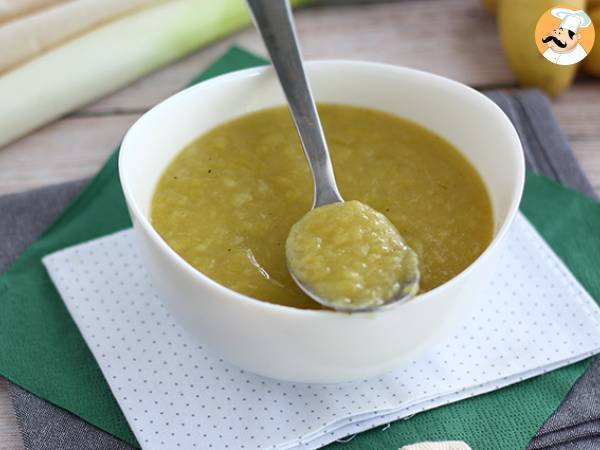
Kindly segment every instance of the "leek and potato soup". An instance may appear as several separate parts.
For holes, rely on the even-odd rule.
[[[289,270],[308,292],[327,302],[326,304],[341,310],[364,309],[378,307],[393,299],[402,299],[415,294],[418,290],[418,259],[416,254],[405,242],[397,230],[385,215],[356,200],[324,205],[312,210],[293,225],[286,242],[286,252]]]
[[[151,205],[151,222],[163,239],[186,261],[213,280],[240,293],[268,302],[301,308],[321,309],[319,305],[303,293],[293,280],[287,268],[286,241],[292,227],[311,209],[313,200],[313,182],[298,136],[286,107],[278,107],[252,113],[217,127],[196,139],[176,156],[159,180]],[[329,147],[338,186],[344,199],[355,205],[365,204],[387,217],[402,237],[405,244],[417,254],[420,277],[420,292],[426,292],[444,283],[462,271],[479,256],[491,241],[493,228],[491,204],[485,187],[477,171],[450,143],[434,133],[410,121],[380,111],[343,105],[319,104],[318,109]],[[388,287],[386,279],[376,277],[362,283],[373,292],[384,293]],[[311,267],[309,259],[303,270],[318,274],[319,267]],[[338,269],[351,268],[353,261],[341,260]],[[390,244],[402,248],[401,242],[391,239]],[[390,258],[391,264],[401,263]]]

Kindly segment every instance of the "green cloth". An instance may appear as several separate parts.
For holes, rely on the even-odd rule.
[[[117,176],[117,155],[116,151],[91,183],[62,215],[15,263],[0,279],[0,373],[10,380],[37,395],[77,415],[98,427],[132,444],[137,444],[104,378],[40,261],[41,257],[54,251],[128,227],[130,223]],[[465,440],[475,449],[523,448],[539,427],[558,405],[574,382],[589,364],[585,361],[494,392],[420,414],[409,420],[396,422],[384,431],[377,429],[363,433],[347,444],[332,444],[331,448],[343,445],[347,449],[387,449],[422,440],[456,439]],[[528,174],[522,210],[594,298],[600,299],[600,278],[597,270],[600,241],[595,235],[600,228],[600,205],[541,176]],[[264,60],[234,47],[198,77],[193,83],[230,71],[265,64]]]

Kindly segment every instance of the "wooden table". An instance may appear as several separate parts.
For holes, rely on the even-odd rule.
[[[295,16],[305,58],[344,58],[376,61],[408,66],[443,75],[468,84],[478,89],[514,87],[515,81],[502,55],[496,31],[495,19],[483,11],[478,0],[408,0],[403,2],[368,5],[335,5],[301,10]],[[0,150],[0,195],[92,175],[114,149],[130,125],[147,109],[178,90],[230,45],[235,44],[264,55],[264,49],[253,29],[246,29],[128,87],[57,121]],[[600,81],[580,76],[569,92],[553,102],[558,120],[568,136],[575,152],[596,190],[600,192]],[[0,450],[21,450],[23,446],[4,381],[0,377]]]

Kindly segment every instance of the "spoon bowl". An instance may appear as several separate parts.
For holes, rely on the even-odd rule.
[[[420,276],[418,273],[401,287],[396,295],[379,305],[359,306],[353,306],[345,307],[326,298],[318,296],[296,277],[295,273],[290,269],[290,275],[303,292],[314,300],[330,308],[343,313],[371,312],[391,306],[401,304],[411,299],[418,293]]]
[[[315,297],[334,310],[346,312],[371,311],[379,307],[410,298],[419,290],[418,256],[406,243],[388,218],[360,201],[349,201],[325,205],[310,211],[291,227],[286,243],[286,254],[288,270],[301,289],[311,297]]]

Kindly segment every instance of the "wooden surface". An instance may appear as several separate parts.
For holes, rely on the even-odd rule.
[[[471,85],[479,89],[514,86],[514,80],[502,56],[495,28],[495,20],[484,12],[477,0],[406,0],[401,2],[369,5],[341,5],[311,8],[297,12],[296,19],[305,58],[344,58],[370,60],[414,67],[446,76]],[[264,55],[264,50],[253,30],[248,29],[205,49],[112,95],[59,120],[0,150],[0,194],[12,192],[92,175],[112,151],[128,128],[145,110],[178,90],[230,45],[236,44]],[[581,77],[570,91],[554,102],[555,112],[562,127],[566,132],[581,163],[596,189],[600,191],[600,81]],[[19,450],[23,448],[4,381],[0,380],[0,450]]]

